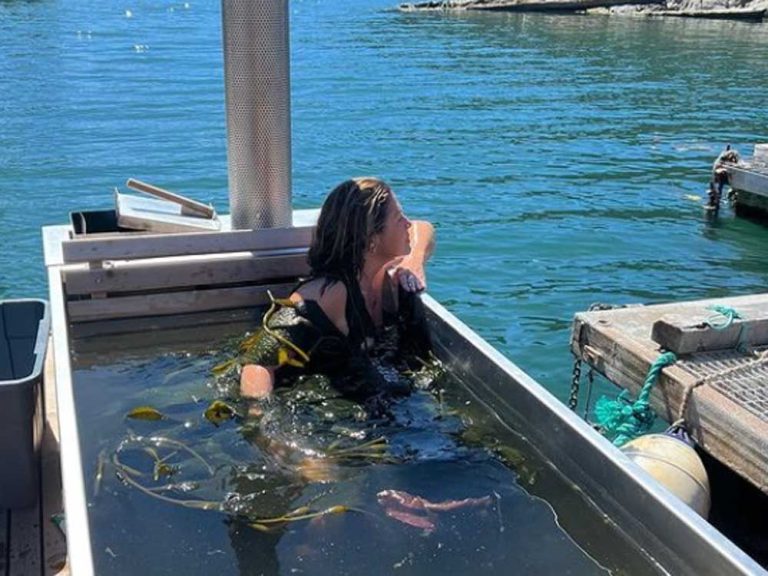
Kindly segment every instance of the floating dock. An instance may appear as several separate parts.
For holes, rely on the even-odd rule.
[[[732,165],[724,165],[727,170],[730,184],[735,193],[735,212],[740,215],[768,218],[768,146],[760,145],[766,147],[765,151],[757,146],[755,148],[755,155]]]
[[[53,357],[49,344],[43,383],[44,392],[45,420],[41,451],[41,469],[40,498],[36,506],[15,510],[0,509],[0,576],[70,576],[70,571],[67,562],[66,540],[63,532],[53,521],[54,515],[63,518],[63,503],[60,465],[59,432]]]
[[[689,430],[699,446],[765,493],[768,488],[768,294],[647,306],[637,306],[580,313],[575,316],[570,346],[575,355],[593,367],[612,382],[636,395],[643,384],[651,365],[664,349],[676,352],[678,359],[674,364],[663,369],[651,395],[651,404],[657,414],[670,423],[684,417]],[[707,307],[728,306],[743,318],[729,321]]]

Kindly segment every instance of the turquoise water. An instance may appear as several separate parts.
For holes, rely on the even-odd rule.
[[[390,0],[292,1],[292,33],[294,201],[297,207],[316,207],[335,182],[354,174],[378,174],[393,182],[408,213],[436,223],[439,246],[430,271],[430,292],[478,332],[563,399],[571,367],[567,345],[571,315],[595,302],[651,302],[742,294],[764,290],[768,269],[763,253],[768,229],[724,212],[717,223],[706,222],[699,204],[685,195],[703,195],[712,159],[728,141],[744,152],[767,136],[768,24],[539,15],[418,15],[393,12]],[[109,208],[112,188],[135,176],[213,203],[227,212],[225,140],[219,2],[13,1],[0,1],[0,231],[0,297],[46,296],[39,226],[66,222],[69,210]]]

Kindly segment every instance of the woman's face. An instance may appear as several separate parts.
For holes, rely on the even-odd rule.
[[[385,256],[390,258],[394,258],[406,255],[411,251],[409,232],[411,226],[411,222],[404,214],[401,206],[394,193],[390,193],[389,199],[386,205],[386,214],[384,226],[381,232],[374,236],[377,255]]]

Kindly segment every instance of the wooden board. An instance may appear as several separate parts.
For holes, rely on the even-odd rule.
[[[121,260],[221,253],[307,247],[311,242],[314,226],[301,226],[300,227],[192,233],[123,235],[104,238],[79,238],[62,243],[62,255],[65,263],[77,263],[110,260]]]
[[[118,262],[109,267],[91,269],[86,267],[64,270],[63,275],[68,297],[101,293],[112,293],[147,291],[209,285],[226,285],[261,282],[282,278],[295,278],[309,273],[305,249],[299,248],[278,256],[272,252],[223,254],[198,257],[169,258],[122,262]]]
[[[752,306],[768,305],[768,294],[742,297],[580,313],[575,316],[571,342],[572,351],[617,385],[629,390],[635,397],[646,377],[651,364],[660,354],[659,346],[650,337],[652,324],[665,314],[698,314],[709,305],[722,303],[738,310]],[[768,419],[759,416],[711,386],[705,384],[693,389],[685,416],[690,431],[700,446],[768,494]],[[670,423],[678,418],[686,390],[698,381],[686,367],[684,356],[678,363],[663,370],[651,395],[651,404],[660,416]]]
[[[736,311],[740,317],[727,324],[727,318],[710,310],[692,311],[676,314],[668,314],[662,317],[653,324],[651,338],[663,348],[679,355],[715,350],[730,349],[745,345],[758,346],[768,344],[768,306],[745,306]]]
[[[67,306],[68,315],[70,322],[79,322],[147,316],[161,316],[218,310],[222,310],[264,305],[269,301],[264,289],[270,290],[275,297],[287,297],[294,285],[294,282],[220,289],[184,291],[76,301],[69,302]]]

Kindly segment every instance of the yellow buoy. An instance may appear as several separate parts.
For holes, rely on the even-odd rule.
[[[691,446],[667,434],[650,434],[634,439],[620,448],[628,457],[700,515],[707,519],[710,507],[710,489],[707,473],[699,456]]]

